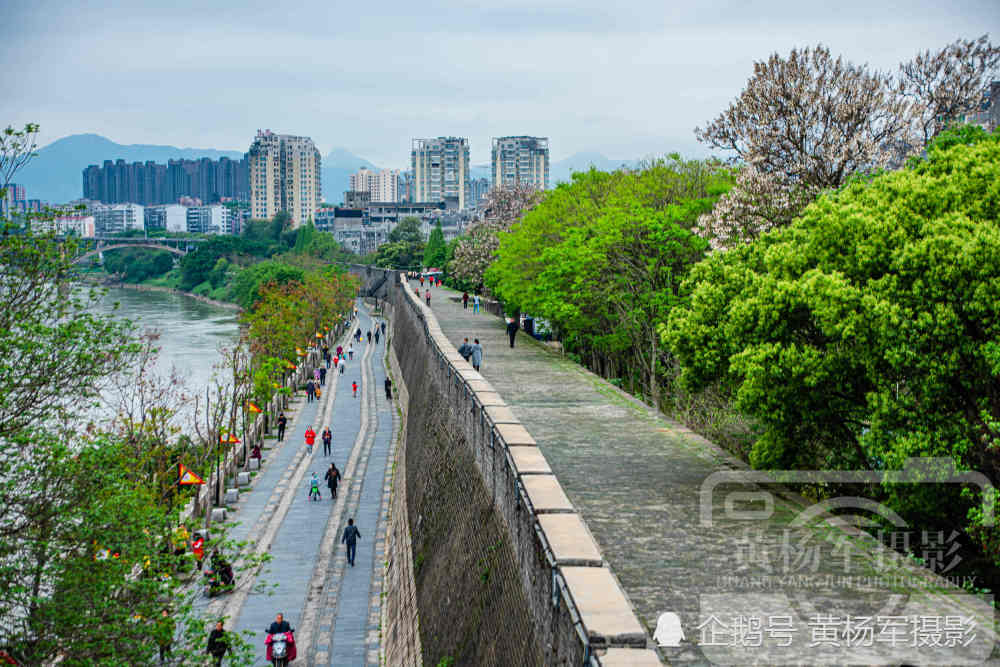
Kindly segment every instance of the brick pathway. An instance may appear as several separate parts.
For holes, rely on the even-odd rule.
[[[264,660],[264,629],[280,611],[296,630],[299,660],[308,665],[377,663],[384,554],[384,484],[396,423],[383,391],[385,338],[377,344],[355,343],[354,360],[348,361],[345,373],[329,372],[323,398],[313,403],[298,402],[283,444],[265,452],[265,464],[249,493],[243,493],[234,518],[238,523],[229,534],[269,553],[271,559],[256,578],[245,577],[232,594],[215,599],[210,606],[214,613],[231,617],[228,627],[241,631],[254,631],[259,660]],[[359,544],[355,567],[345,570],[346,558],[340,538],[348,517],[353,517],[363,536]],[[328,424],[334,433],[332,457],[323,456],[320,437],[311,456],[305,453],[304,432],[310,424],[318,434]],[[330,498],[323,476],[331,461],[336,462],[343,476],[336,501]],[[321,479],[322,501],[307,499],[312,471]],[[374,324],[359,301],[359,318],[352,327],[367,331]],[[352,397],[351,381],[359,383],[359,398]]]
[[[457,349],[464,337],[479,338],[485,349],[481,372],[534,437],[573,504],[579,510],[652,636],[662,612],[678,613],[688,640],[680,648],[662,650],[671,663],[705,663],[712,661],[764,664],[787,661],[784,655],[757,648],[733,658],[708,646],[697,628],[711,612],[729,621],[729,614],[749,609],[763,621],[794,610],[803,624],[797,627],[797,640],[804,638],[807,644],[793,644],[798,661],[813,662],[820,657],[839,662],[832,647],[808,648],[811,628],[803,620],[815,612],[845,616],[845,606],[855,615],[881,613],[942,615],[948,613],[990,614],[990,610],[949,590],[946,598],[863,583],[840,587],[823,583],[824,577],[845,575],[844,562],[821,536],[809,543],[810,551],[792,549],[792,555],[814,554],[795,573],[810,576],[811,586],[802,589],[772,580],[762,591],[752,579],[775,574],[775,552],[759,553],[760,544],[778,544],[785,534],[797,539],[806,531],[789,533],[790,522],[805,507],[798,498],[775,496],[773,517],[763,523],[717,520],[710,526],[703,525],[698,511],[703,484],[714,472],[744,469],[713,444],[639,403],[613,386],[520,332],[514,349],[510,348],[501,318],[463,309],[457,292],[434,287],[431,305],[442,329]],[[855,563],[852,575],[902,575],[940,586],[941,581],[889,554],[885,563]],[[877,646],[854,649],[851,662],[876,664],[884,655]],[[957,648],[924,648],[920,660],[952,662]],[[711,494],[713,517],[726,513],[723,493]],[[860,542],[867,555],[883,551]]]

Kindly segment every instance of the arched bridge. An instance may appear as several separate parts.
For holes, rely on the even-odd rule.
[[[166,251],[181,257],[194,250],[204,239],[177,238],[113,237],[98,236],[91,239],[97,243],[95,248],[81,254],[73,259],[71,263],[80,263],[102,252],[125,248],[139,247]]]

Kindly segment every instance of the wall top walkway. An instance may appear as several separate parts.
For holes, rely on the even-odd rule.
[[[585,522],[567,496],[534,438],[489,381],[460,356],[444,328],[440,325],[434,313],[400,275],[401,286],[410,302],[424,318],[430,339],[439,349],[440,354],[462,379],[493,424],[492,430],[506,451],[508,464],[521,482],[524,504],[537,520],[537,530],[548,547],[568,602],[582,625],[582,637],[586,637],[589,645],[597,647],[616,646],[601,656],[593,656],[593,665],[652,665],[661,663],[655,652],[646,648],[647,634],[622,587],[603,557]]]
[[[587,625],[609,633],[626,631],[630,599],[648,632],[669,623],[675,613],[686,638],[679,647],[660,649],[669,662],[755,664],[833,662],[875,664],[939,661],[947,665],[988,656],[996,639],[990,606],[868,539],[829,526],[831,522],[803,523],[805,501],[777,487],[736,483],[745,466],[705,439],[647,407],[521,332],[511,349],[501,318],[463,308],[459,292],[433,287],[430,309],[414,296],[412,283],[405,291],[453,347],[478,337],[485,350],[478,374],[456,355],[447,356],[495,406],[539,521]],[[844,618],[904,617],[912,620],[956,614],[976,625],[967,646],[923,646],[879,643],[877,627],[872,646],[811,645],[819,613]],[[727,627],[738,617],[751,624],[751,646],[740,645],[737,630],[705,626],[714,617]],[[606,653],[603,664],[647,664],[627,650]],[[705,481],[717,471],[735,471],[735,483],[715,486]],[[604,558],[609,566],[601,573],[577,565],[594,565]],[[704,493],[712,516],[700,515]],[[787,630],[767,626],[778,618]],[[619,593],[612,571],[625,590]]]

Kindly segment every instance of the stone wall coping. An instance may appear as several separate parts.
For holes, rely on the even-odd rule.
[[[493,423],[498,425],[503,424],[513,424],[520,425],[520,423],[509,407],[505,406],[493,406],[491,405],[484,408],[487,415]]]
[[[486,380],[479,372],[472,369],[471,364],[468,364],[469,370],[460,369],[462,377],[468,381],[475,380]]]
[[[515,469],[518,474],[538,474],[540,473],[551,474],[552,471],[544,456],[538,447],[529,446],[510,447],[509,453]]]
[[[543,514],[538,517],[539,523],[557,564],[599,567],[603,566],[603,559],[599,548],[579,514],[558,513],[560,514]]]
[[[551,512],[575,512],[574,508],[554,475],[530,475],[522,478],[522,483],[529,501],[536,513]]]
[[[494,392],[495,394],[493,387],[485,380],[467,380],[466,383],[471,391],[478,393],[481,392]],[[463,359],[463,363],[466,363]]]
[[[645,646],[646,638],[645,630],[636,617],[624,592],[611,570],[605,567],[584,567],[566,566],[561,568],[561,572],[589,637],[608,646],[629,644]]]
[[[483,407],[492,406],[505,406],[506,404],[502,398],[497,392],[491,391],[485,392],[475,392],[475,395],[479,402]]]
[[[495,428],[498,434],[508,446],[513,447],[522,445],[533,446],[537,445],[537,443],[524,426],[518,422],[498,423]]]
[[[609,648],[604,655],[598,657],[599,664],[603,667],[659,667],[661,663],[658,656],[655,651],[649,649],[627,648]]]

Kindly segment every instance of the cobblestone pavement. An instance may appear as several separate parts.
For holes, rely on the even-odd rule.
[[[247,548],[269,553],[271,559],[256,576],[244,576],[233,593],[216,599],[210,606],[212,612],[232,619],[227,625],[238,631],[254,631],[259,661],[264,662],[264,630],[278,612],[282,613],[296,631],[300,661],[309,665],[377,663],[384,554],[383,485],[396,420],[383,391],[385,338],[377,344],[355,343],[355,358],[347,362],[345,373],[329,372],[323,398],[312,403],[296,402],[284,443],[265,451],[265,462],[249,493],[241,494],[230,536],[251,543]],[[345,571],[345,548],[339,541],[348,517],[353,517],[362,534],[356,557],[356,566]],[[334,434],[332,456],[324,456],[320,437],[311,455],[306,453],[303,434],[309,425],[318,433],[328,424]],[[331,498],[323,476],[330,463],[335,461],[343,476],[336,500]],[[359,301],[359,316],[351,327],[366,332],[374,326],[373,321]],[[322,500],[312,502],[308,497],[311,473],[320,477]],[[351,382],[358,381],[358,398],[352,395]]]
[[[939,588],[941,580],[859,538],[850,545],[867,557],[877,554],[885,558],[877,563],[858,557],[849,575],[901,575],[912,578],[921,593],[868,582],[839,584],[823,578],[845,576],[845,562],[829,541],[810,533],[791,533],[793,540],[808,539],[809,552],[796,542],[783,552],[795,558],[781,566],[772,547],[789,534],[791,523],[806,506],[796,495],[775,493],[771,519],[749,523],[722,519],[728,510],[722,485],[709,498],[714,523],[706,525],[700,520],[701,498],[712,473],[746,469],[713,444],[647,407],[520,331],[511,349],[500,317],[463,308],[457,292],[434,287],[431,306],[444,332],[457,349],[464,337],[479,338],[485,350],[481,372],[535,438],[571,501],[578,508],[651,635],[662,612],[678,613],[688,640],[678,649],[663,650],[669,662],[706,663],[709,659],[702,631],[695,630],[712,611],[722,615],[749,608],[762,620],[794,612],[799,621],[816,613],[870,615],[892,609],[901,616],[900,599],[905,598],[907,613],[944,615],[944,609],[986,614],[991,612],[948,589],[947,603],[938,596],[928,600],[925,582]],[[737,664],[780,662],[784,659],[758,652],[731,659]],[[874,664],[885,655],[864,647],[851,654],[859,663]],[[810,581],[803,589],[773,575],[804,574]],[[956,656],[952,647],[936,654],[947,663]],[[802,624],[795,637],[809,639],[811,627]],[[813,663],[812,653],[800,653],[796,659]]]

